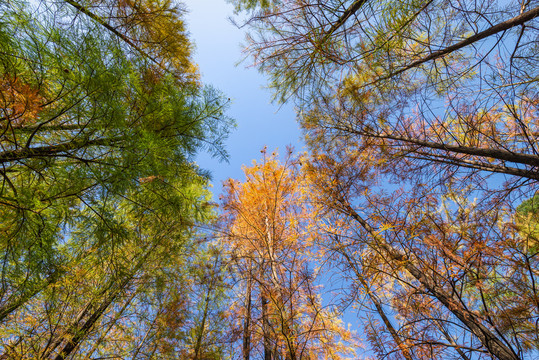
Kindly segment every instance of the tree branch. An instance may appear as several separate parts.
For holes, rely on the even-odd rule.
[[[539,7],[536,8],[493,26],[487,29],[446,48],[435,51],[429,55],[413,62],[370,83],[365,85],[372,85],[381,81],[386,80],[403,73],[426,62],[440,58],[465,47],[478,41],[486,38],[497,33],[505,31],[517,26],[519,26],[539,16]]]
[[[86,148],[93,146],[111,146],[126,139],[122,136],[120,137],[106,138],[100,139],[88,140],[82,139],[56,145],[28,148],[23,148],[15,150],[9,150],[0,152],[0,163],[4,163],[31,158],[61,156],[61,153]]]

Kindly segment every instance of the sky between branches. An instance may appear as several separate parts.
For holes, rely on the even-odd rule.
[[[302,150],[301,134],[297,123],[292,104],[280,105],[271,103],[271,91],[264,88],[267,80],[253,68],[247,68],[249,60],[239,63],[242,59],[241,44],[244,39],[244,30],[235,27],[228,18],[233,15],[233,7],[224,0],[186,0],[185,4],[189,12],[185,16],[192,41],[195,45],[194,60],[198,65],[204,84],[209,84],[220,90],[232,101],[228,114],[237,121],[237,128],[233,130],[226,146],[230,156],[229,163],[221,162],[204,154],[200,154],[197,161],[201,168],[211,170],[214,195],[220,194],[222,188],[221,183],[228,178],[243,179],[242,165],[250,165],[252,160],[261,158],[260,150],[266,145],[270,152],[276,149],[283,155],[287,145],[293,145],[298,152]]]

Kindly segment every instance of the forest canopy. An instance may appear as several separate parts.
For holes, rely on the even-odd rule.
[[[538,148],[537,39],[538,2],[510,2],[398,1],[237,1],[237,9],[248,11],[248,41],[245,51],[252,56],[253,64],[268,75],[277,100],[295,102],[308,146],[304,169],[310,179],[312,202],[317,205],[326,246],[333,250],[333,261],[349,284],[348,293],[363,310],[363,330],[377,358],[487,358],[510,359],[535,358],[538,348],[537,256],[534,197],[537,187]]]
[[[217,91],[200,83],[190,56],[191,46],[183,25],[183,10],[170,2],[150,1],[140,2],[90,1],[86,2],[12,1],[0,3],[0,148],[0,203],[1,269],[0,320],[2,358],[45,358],[50,359],[119,357],[176,358],[182,352],[195,352],[195,338],[200,337],[199,312],[194,310],[182,318],[173,316],[207,298],[194,280],[205,275],[191,265],[204,258],[218,259],[218,255],[207,246],[198,244],[196,224],[204,223],[214,216],[208,204],[207,175],[194,164],[194,155],[203,150],[226,158],[223,142],[232,123],[224,113],[228,101]],[[219,353],[218,346],[206,346],[204,353]],[[220,296],[214,285],[211,297]]]
[[[539,353],[539,199],[536,194],[539,177],[538,2],[418,0],[387,1],[347,0],[229,0],[238,12],[236,21],[247,33],[246,60],[265,74],[278,102],[294,103],[307,148],[274,153],[260,144],[262,158],[243,168],[244,180],[226,180],[218,204],[213,202],[209,182],[211,169],[200,169],[195,157],[204,151],[226,162],[225,141],[234,123],[226,114],[230,99],[202,81],[192,57],[185,4],[168,0],[9,0],[0,4],[0,359],[240,359],[289,360],[312,359],[535,359]]]

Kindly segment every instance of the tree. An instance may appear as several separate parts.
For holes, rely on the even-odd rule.
[[[191,173],[194,183],[201,183],[196,174],[199,170],[192,164],[192,154],[207,147],[217,155],[224,155],[221,143],[230,121],[222,114],[226,103],[215,90],[199,86],[185,64],[182,68],[187,78],[170,73],[181,69],[170,66],[167,72],[160,70],[164,65],[189,62],[189,45],[185,40],[184,54],[179,47],[158,67],[119,38],[92,17],[85,16],[67,4],[43,2],[34,3],[33,17],[22,3],[15,1],[2,4],[1,55],[0,67],[2,88],[0,126],[2,132],[0,158],[2,176],[0,222],[2,237],[2,287],[0,314],[2,319],[58,276],[62,261],[57,249],[82,211],[109,194],[126,194],[143,183],[157,179],[167,182]],[[179,27],[170,29],[170,37],[186,38],[178,14],[171,9],[167,14]],[[134,23],[129,23],[131,32],[139,33]]]
[[[206,243],[185,222],[189,217],[200,222],[209,214],[185,206],[201,196],[195,188],[190,195],[185,191],[175,191],[163,183],[148,183],[128,200],[110,197],[101,203],[102,210],[99,215],[89,210],[73,230],[69,241],[61,249],[65,257],[66,274],[53,285],[46,288],[17,310],[1,327],[4,355],[14,359],[31,357],[62,359],[85,357],[160,358],[197,358],[196,350],[207,359],[211,353],[222,354],[226,345],[223,328],[214,328],[222,317],[222,282],[215,273],[221,271],[216,250],[206,248]],[[193,265],[215,258],[215,269],[198,268]],[[216,324],[198,325],[203,317]],[[161,187],[165,187],[169,196],[157,191]],[[213,273],[213,278],[206,278],[203,273]],[[198,308],[201,304],[205,304],[202,313]],[[196,199],[187,199],[188,194]],[[201,351],[200,344],[206,344]]]
[[[232,253],[232,260],[237,270],[240,292],[243,296],[238,299],[235,310],[238,325],[242,324],[241,337],[243,359],[250,359],[252,355],[265,359],[291,359],[338,358],[353,354],[354,339],[349,331],[343,328],[333,310],[322,306],[315,281],[315,276],[311,267],[315,265],[308,260],[315,252],[311,244],[310,234],[306,230],[309,218],[308,205],[302,200],[304,187],[303,178],[298,171],[298,163],[289,154],[284,163],[278,162],[276,152],[268,156],[264,148],[262,162],[245,169],[246,179],[243,183],[231,180],[226,183],[223,207],[225,211],[224,227],[225,235],[224,240]]]
[[[222,158],[227,156],[221,144],[232,122],[223,114],[228,102],[216,90],[201,85],[190,57],[190,48],[179,7],[167,1],[121,2],[24,2],[15,0],[0,4],[0,177],[0,252],[1,256],[0,305],[1,356],[13,358],[74,358],[95,356],[174,358],[184,348],[195,347],[187,339],[196,331],[199,344],[221,335],[203,326],[195,330],[192,325],[200,314],[194,308],[202,283],[181,286],[184,280],[194,275],[186,262],[207,256],[206,242],[200,240],[196,227],[211,220],[213,211],[206,191],[208,175],[194,163],[194,154],[205,149]],[[206,293],[211,305],[206,310],[206,316],[219,313],[221,284],[216,280]],[[219,354],[224,345],[216,343],[206,349]],[[185,318],[173,318],[186,311]]]
[[[521,245],[533,238],[523,230],[522,219],[515,206],[535,195],[539,160],[535,138],[537,134],[537,60],[536,47],[538,6],[533,2],[490,2],[458,3],[443,1],[372,2],[364,1],[315,2],[294,0],[279,2],[235,2],[251,10],[249,50],[258,66],[269,74],[279,99],[293,98],[298,102],[300,119],[311,149],[310,172],[321,209],[335,225],[326,230],[335,237],[345,264],[362,264],[357,275],[350,270],[351,277],[368,280],[366,284],[391,312],[413,356],[518,359],[532,356],[537,330],[532,323],[537,319],[535,254]],[[383,350],[380,356],[394,354],[393,349]]]
[[[191,49],[191,44],[187,36],[182,16],[185,11],[181,3],[177,3],[170,0],[146,0],[140,1],[96,0],[79,2],[74,0],[62,0],[79,13],[91,18],[95,23],[125,45],[134,56],[141,56],[150,61],[154,67],[154,71],[171,75],[180,81],[186,83],[196,81],[198,77],[195,67],[190,59]]]
[[[324,169],[312,170],[313,178],[325,187],[319,190],[319,203],[331,225],[324,230],[336,239],[331,245],[343,254],[338,260],[351,279],[366,282],[371,292],[382,301],[388,312],[394,314],[400,336],[406,340],[406,347],[417,357],[442,358],[452,356],[463,358],[481,357],[483,352],[501,358],[520,358],[516,353],[532,349],[536,331],[533,330],[534,294],[535,260],[522,252],[516,245],[520,240],[513,228],[502,217],[502,210],[468,201],[469,192],[460,194],[455,192],[433,193],[432,188],[416,189],[413,195],[402,191],[388,195],[378,194],[366,188],[358,189],[357,178],[353,181],[348,178],[350,163],[336,165],[333,172],[321,161],[316,163]],[[386,350],[379,356],[386,356],[396,351],[398,347]],[[320,180],[321,174],[327,174],[331,179]],[[502,353],[506,349],[515,353]]]

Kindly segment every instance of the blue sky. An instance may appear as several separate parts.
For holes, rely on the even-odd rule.
[[[233,7],[224,0],[183,0],[189,11],[186,18],[191,37],[196,47],[194,59],[198,65],[204,83],[213,85],[233,101],[227,114],[236,120],[237,125],[227,142],[227,149],[230,155],[229,163],[220,162],[203,153],[197,160],[199,166],[212,172],[214,200],[222,191],[222,181],[230,178],[245,180],[241,165],[251,165],[253,160],[259,160],[261,156],[260,150],[265,146],[271,151],[278,149],[282,159],[288,145],[294,146],[296,153],[301,152],[304,146],[292,104],[279,105],[271,102],[272,94],[270,90],[264,88],[267,83],[266,78],[254,68],[248,68],[250,59],[238,64],[243,57],[241,44],[245,37],[245,30],[236,28],[228,19],[233,13]],[[357,318],[351,310],[344,317],[345,323],[357,324]],[[324,298],[331,303],[330,285]],[[339,286],[338,280],[334,286]]]
[[[229,163],[220,162],[205,155],[198,156],[197,161],[201,167],[211,171],[213,177],[214,195],[221,193],[221,182],[229,178],[244,180],[241,165],[250,165],[254,159],[261,159],[260,151],[265,145],[270,152],[278,148],[280,154],[284,154],[287,145],[293,145],[297,151],[302,151],[301,133],[295,119],[295,113],[292,105],[271,104],[271,90],[265,89],[266,79],[255,68],[248,68],[250,59],[238,64],[244,56],[241,49],[245,36],[244,30],[236,28],[228,19],[233,13],[233,7],[224,0],[184,0],[189,12],[186,17],[189,32],[196,47],[194,57],[201,73],[203,82],[209,84],[222,91],[232,102],[227,114],[236,120],[237,126],[228,140],[226,146],[230,156]]]

